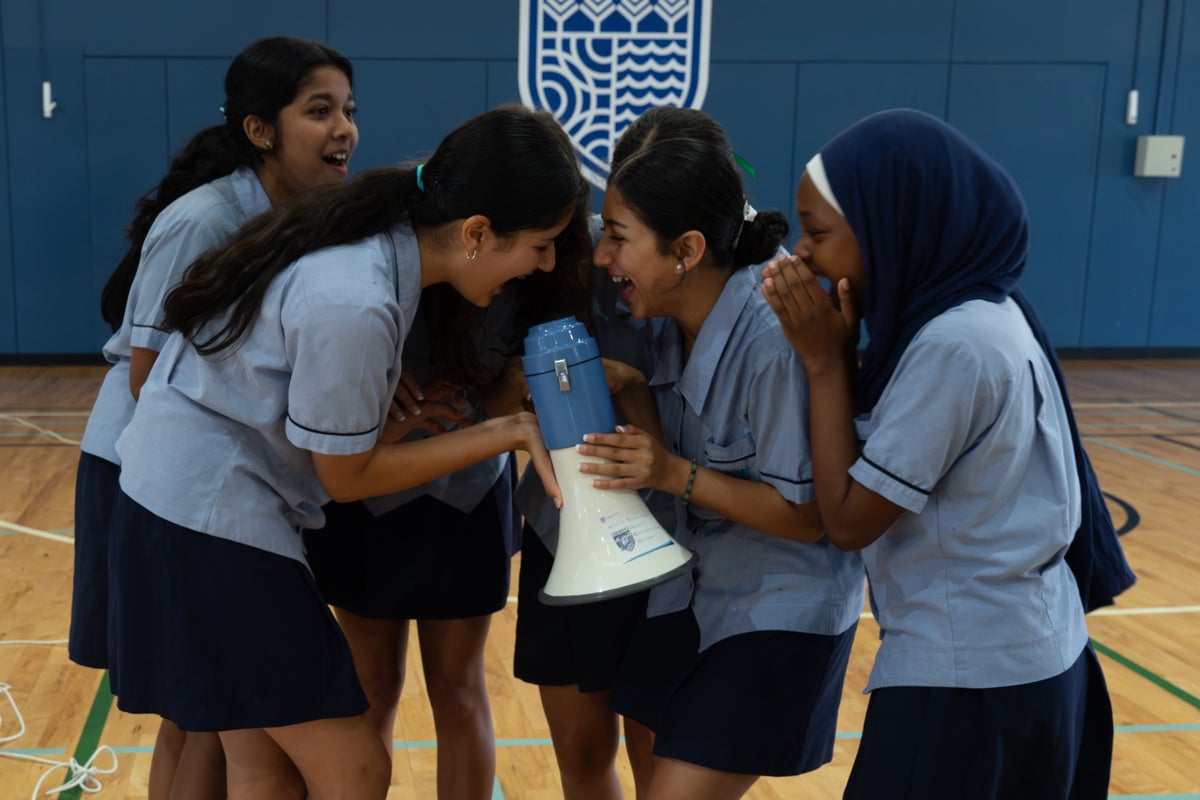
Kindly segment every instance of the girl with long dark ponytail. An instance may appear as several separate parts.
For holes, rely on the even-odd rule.
[[[507,106],[479,115],[448,134],[430,158],[419,166],[368,171],[345,185],[322,187],[247,223],[228,243],[199,257],[165,303],[165,325],[173,330],[118,446],[123,462],[114,526],[114,604],[120,635],[111,641],[119,707],[132,712],[172,713],[196,727],[219,731],[230,768],[230,794],[246,789],[251,776],[272,775],[280,749],[297,766],[312,796],[384,797],[390,773],[385,745],[371,720],[350,649],[308,567],[300,530],[321,528],[323,504],[386,496],[512,450],[527,450],[550,495],[560,495],[535,417],[523,411],[422,440],[396,442],[388,411],[402,371],[404,344],[416,317],[422,288],[443,283],[477,306],[487,308],[508,282],[587,255],[571,251],[589,194],[568,139],[550,114]],[[161,617],[147,622],[135,609],[163,608]],[[465,335],[435,325],[434,338]],[[205,625],[187,622],[201,608]],[[136,675],[135,689],[125,690],[128,675]]]
[[[111,510],[117,487],[120,460],[114,444],[133,414],[136,396],[166,338],[162,323],[162,300],[196,255],[225,241],[248,219],[310,187],[344,180],[347,162],[357,142],[350,61],[323,44],[303,39],[273,36],[250,44],[232,62],[225,76],[224,122],[200,131],[185,145],[157,186],[138,201],[134,219],[125,233],[131,246],[106,284],[101,300],[102,314],[114,331],[103,352],[113,366],[105,378],[84,435],[76,488],[76,534],[74,588],[69,653],[75,662],[97,668],[108,667],[107,633],[108,547]],[[220,763],[221,745],[213,734],[183,736],[170,719],[164,719],[152,767],[149,791],[152,800],[168,797],[172,782],[224,798],[224,779],[220,768],[207,769],[204,775],[174,772],[172,753],[205,745],[212,756],[203,763]],[[200,763],[189,755],[181,763]]]
[[[619,284],[618,295],[635,317],[666,320],[651,380],[634,368],[609,370],[611,385],[650,398],[644,421],[587,436],[580,453],[611,460],[581,465],[600,488],[653,489],[674,499],[680,543],[697,551],[703,569],[652,589],[613,679],[611,708],[625,716],[632,763],[647,765],[639,785],[652,797],[727,798],[742,796],[761,775],[794,775],[818,768],[832,757],[838,703],[863,596],[863,570],[858,556],[839,552],[824,536],[814,500],[808,446],[804,371],[761,293],[753,265],[777,255],[788,225],[779,211],[756,211],[748,201],[729,144],[718,123],[695,109],[659,108],[642,115],[622,138],[608,183],[603,211],[605,230],[593,262]]]

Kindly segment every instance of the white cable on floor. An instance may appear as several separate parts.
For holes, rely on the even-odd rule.
[[[29,761],[49,766],[38,781],[31,795],[31,800],[60,793],[77,787],[84,793],[97,793],[103,788],[98,776],[114,774],[119,766],[114,750],[106,745],[100,745],[85,764],[79,764],[74,757],[64,762],[21,753],[10,752],[0,749],[0,757]],[[0,681],[0,692],[8,701],[15,715],[19,730],[14,734],[0,737],[0,744],[7,744],[20,738],[26,731],[26,725],[11,693],[11,686]],[[69,772],[69,778],[65,783],[42,792],[43,783],[57,770],[66,768]],[[103,753],[107,753],[113,762],[110,768],[100,768],[95,765],[96,760]],[[0,644],[16,644],[19,642],[0,642]],[[0,716],[0,724],[4,720]]]
[[[30,428],[43,435],[66,444],[75,445],[82,444],[79,440],[70,439],[21,417],[6,413],[0,413],[0,419],[11,421]]]

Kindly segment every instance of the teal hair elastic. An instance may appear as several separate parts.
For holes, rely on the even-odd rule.
[[[419,164],[416,169],[416,182],[419,190],[423,192],[425,191],[425,187],[423,183],[422,177],[422,173],[424,164]]]

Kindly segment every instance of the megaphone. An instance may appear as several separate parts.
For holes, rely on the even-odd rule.
[[[523,367],[544,438],[563,495],[557,550],[548,580],[538,596],[547,605],[572,605],[593,602],[634,593],[690,571],[699,557],[678,544],[657,522],[636,491],[627,489],[596,489],[592,484],[594,478],[579,471],[579,464],[586,460],[609,464],[606,459],[582,457],[575,448],[587,433],[614,431],[616,420],[597,344],[578,320],[568,317],[532,327],[526,336]]]

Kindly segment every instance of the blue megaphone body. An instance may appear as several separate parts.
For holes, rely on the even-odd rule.
[[[563,495],[558,544],[552,571],[539,597],[549,605],[565,605],[592,602],[639,591],[670,579],[691,569],[698,557],[676,543],[658,523],[634,490],[596,489],[592,483],[594,478],[578,471],[580,462],[606,460],[581,456],[575,449],[587,433],[609,433],[615,430],[616,420],[597,343],[575,317],[568,317],[531,328],[525,340],[525,353],[522,363],[541,428]]]

